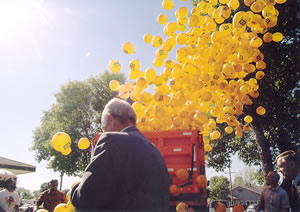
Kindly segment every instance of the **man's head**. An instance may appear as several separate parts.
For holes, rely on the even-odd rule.
[[[50,181],[50,189],[53,190],[57,190],[58,186],[58,180],[56,179],[54,179]]]
[[[271,186],[274,187],[278,185],[278,180],[279,182],[280,177],[278,173],[274,171],[269,171],[265,179],[266,179],[266,184]]]
[[[16,189],[16,179],[12,178],[10,178],[5,181],[5,186],[7,190],[12,192],[13,191]]]
[[[288,179],[294,179],[299,172],[299,159],[297,159],[297,156],[295,152],[291,150],[281,153],[276,159],[277,161],[278,171],[279,171]]]
[[[105,107],[102,113],[101,123],[103,132],[120,131],[127,126],[136,125],[136,114],[130,104],[123,100],[117,98],[111,99]]]

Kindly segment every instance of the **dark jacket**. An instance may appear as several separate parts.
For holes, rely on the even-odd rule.
[[[291,191],[292,185],[292,180],[284,179],[281,185],[282,188],[287,191],[287,192],[289,196],[290,204],[292,212],[300,212],[300,181],[298,182],[297,187],[294,187],[294,191],[293,196]]]
[[[87,167],[83,176],[81,183],[74,187],[71,193],[71,201],[75,207],[81,211],[104,211],[108,210],[125,211],[139,211],[143,210],[154,211],[167,211],[169,198],[169,175],[166,167],[165,162],[157,148],[145,138],[141,132],[135,127],[130,127],[120,132],[103,133],[97,143],[90,163]]]

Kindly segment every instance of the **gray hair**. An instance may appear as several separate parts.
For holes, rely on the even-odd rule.
[[[104,127],[107,123],[108,116],[111,115],[119,118],[120,122],[123,124],[125,124],[129,122],[136,124],[136,114],[130,104],[123,100],[116,98],[114,98],[107,103],[102,113],[101,123]]]

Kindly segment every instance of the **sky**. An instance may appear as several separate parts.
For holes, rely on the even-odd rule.
[[[163,32],[163,26],[157,23],[157,16],[162,13],[166,14],[170,20],[175,20],[174,13],[179,7],[184,6],[191,10],[191,1],[174,0],[175,8],[169,12],[162,8],[162,0],[128,0],[124,1],[84,0],[0,0],[0,96],[1,102],[0,106],[1,156],[36,166],[36,173],[18,175],[18,186],[33,190],[38,190],[41,184],[55,178],[59,179],[59,174],[47,168],[47,161],[39,163],[34,159],[34,152],[30,150],[33,139],[33,130],[41,124],[40,120],[44,111],[48,110],[55,101],[54,94],[58,92],[61,86],[69,81],[76,80],[82,81],[102,73],[108,68],[108,64],[111,59],[117,59],[121,64],[123,73],[128,77],[128,62],[137,57],[141,63],[141,71],[152,66],[152,61],[155,56],[155,49],[149,44],[144,43],[143,38],[144,34],[148,33],[166,38]],[[122,44],[127,41],[133,42],[137,53],[130,55],[124,54],[121,49]],[[243,170],[244,164],[233,156],[232,171],[237,172]],[[68,189],[78,178],[65,176],[63,182],[63,189]],[[207,169],[208,178],[215,175],[227,175],[223,173],[217,173],[212,169]],[[157,68],[157,72],[163,71]]]

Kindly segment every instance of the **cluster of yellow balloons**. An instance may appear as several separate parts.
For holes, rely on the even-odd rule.
[[[57,151],[62,153],[64,155],[69,155],[71,152],[71,139],[69,135],[67,133],[63,132],[57,132],[53,137],[51,141],[51,144],[53,148]],[[81,138],[78,143],[78,148],[83,150],[88,149],[90,145],[90,141],[86,138]]]
[[[129,62],[129,79],[136,83],[130,82],[120,85],[118,81],[112,80],[109,85],[112,90],[119,92],[119,96],[124,99],[131,98],[134,102],[132,106],[137,114],[137,127],[143,131],[186,129],[199,129],[204,136],[205,151],[211,151],[209,141],[219,139],[221,134],[217,124],[226,123],[225,133],[230,134],[234,132],[236,136],[242,136],[243,132],[250,132],[251,115],[244,114],[243,110],[245,105],[252,105],[254,99],[259,96],[259,87],[258,83],[265,75],[264,70],[266,66],[263,53],[259,50],[260,46],[271,41],[280,42],[284,36],[279,32],[273,33],[267,32],[270,28],[274,27],[277,23],[279,13],[274,4],[283,4],[287,0],[244,0],[244,4],[249,7],[249,11],[241,11],[234,14],[235,10],[239,8],[240,0],[202,0],[190,13],[186,7],[181,7],[175,11],[176,22],[168,22],[168,17],[164,14],[158,15],[157,22],[164,26],[163,31],[167,38],[157,35],[145,34],[144,39],[145,43],[150,44],[155,48],[155,57],[152,62],[154,67],[150,67],[144,71],[140,70],[141,65],[139,59],[135,58]],[[111,60],[109,65],[111,72],[119,72],[121,65],[117,60]],[[133,54],[135,48],[129,41],[121,47],[126,54]],[[162,7],[167,10],[174,9],[174,4],[172,0],[163,0]],[[262,105],[256,108],[257,114],[263,115],[267,112]],[[168,54],[176,48],[176,60],[169,59]],[[158,73],[154,68],[164,67],[163,73]],[[152,85],[155,91],[152,93],[145,89]],[[239,121],[238,116],[244,117],[243,121]],[[225,21],[233,16],[232,21]]]

